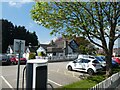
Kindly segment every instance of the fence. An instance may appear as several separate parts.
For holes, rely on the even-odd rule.
[[[88,90],[114,90],[120,83],[120,72],[119,72],[115,74],[114,74],[110,77],[103,81],[91,88]]]
[[[68,56],[58,56],[46,57],[36,56],[37,59],[48,59],[49,62],[56,61],[68,61],[73,60],[77,58],[77,54],[72,54]]]
[[[49,61],[68,61],[73,60],[77,58],[77,55],[72,55],[70,56],[62,56],[58,57],[58,56],[49,57],[48,60]]]

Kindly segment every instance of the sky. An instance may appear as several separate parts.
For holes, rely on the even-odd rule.
[[[14,1],[8,0],[10,1],[2,2],[0,3],[0,7],[2,7],[2,13],[0,17],[0,18],[2,17],[4,19],[8,19],[6,20],[10,21],[15,25],[20,26],[18,25],[23,26],[25,26],[27,30],[29,30],[31,32],[35,31],[38,37],[39,42],[42,43],[49,43],[50,41],[55,39],[56,38],[53,34],[53,36],[50,35],[51,30],[46,29],[46,28],[35,23],[32,19],[30,14],[30,10],[33,8],[31,7],[36,3],[31,1],[32,0],[21,0],[20,2],[16,2],[13,0]],[[1,13],[1,9],[0,11]]]
[[[15,25],[19,26],[19,25],[27,27],[25,28],[31,32],[35,31],[38,37],[38,39],[40,43],[44,43],[44,44],[48,43],[52,40],[54,40],[58,37],[59,37],[61,36],[57,36],[57,37],[53,35],[52,37],[50,34],[51,30],[46,29],[46,28],[35,23],[32,19],[30,15],[30,11],[32,8],[32,6],[36,3],[32,1],[34,0],[17,0],[17,3],[16,0],[2,0],[2,2],[0,2],[0,13],[3,13],[1,14],[0,14],[0,18],[7,19],[7,20],[12,22]],[[116,41],[114,46],[117,47],[118,47],[118,45],[120,45],[120,44],[117,43],[119,42],[117,41]]]

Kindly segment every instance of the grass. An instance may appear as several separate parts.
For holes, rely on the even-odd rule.
[[[77,82],[72,83],[68,85],[66,85],[60,88],[60,90],[69,90],[73,88],[75,89],[84,90],[89,90],[87,89],[91,88],[102,81],[106,79],[105,74],[105,70],[103,73],[99,73],[95,75],[87,77],[86,79],[81,80]],[[113,74],[119,72],[120,72],[120,67],[116,68],[113,68]]]
[[[119,67],[115,68],[113,68],[113,74],[119,72],[120,72],[120,64]]]
[[[98,83],[104,80],[106,78],[102,75],[97,75],[93,76],[90,76],[86,78],[88,79],[79,80],[81,81],[75,82],[73,83],[62,87],[62,90],[65,89],[65,90],[71,88],[78,88],[82,90],[82,89],[86,90],[94,86]]]

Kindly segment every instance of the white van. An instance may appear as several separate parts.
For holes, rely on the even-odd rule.
[[[95,59],[95,57],[91,55],[84,55],[80,54],[80,56],[79,54],[77,59],[84,58],[88,58]]]

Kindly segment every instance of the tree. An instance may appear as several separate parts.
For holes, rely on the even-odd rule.
[[[120,30],[116,29],[118,21],[119,18],[120,20],[120,2],[50,2],[37,2],[32,9],[31,12],[32,19],[38,23],[39,24],[43,25],[43,26],[52,30],[51,34],[58,33],[60,33],[64,35],[70,35],[70,36],[74,34],[80,36],[82,35],[87,38],[94,44],[98,46],[104,50],[105,51],[106,67],[106,76],[110,76],[112,73],[112,65],[111,60],[112,62],[111,56],[112,58],[112,52],[115,40],[119,37],[120,37],[120,33],[119,35]],[[97,39],[101,43],[96,42]]]
[[[2,29],[1,27],[2,31],[1,29],[2,33],[2,53],[6,53],[8,46],[9,45],[13,45],[14,41],[14,39],[20,39],[25,40],[25,44],[28,46],[30,42],[31,44],[31,46],[37,46],[38,44],[38,38],[35,32],[32,33],[27,30],[26,29],[24,26],[17,26],[15,25],[14,27],[13,23],[10,22],[10,21],[2,19],[1,21],[0,19],[0,21],[2,24]]]
[[[14,27],[12,23],[6,20],[1,20],[2,24],[2,29],[1,27],[2,31],[2,52],[5,53],[12,38],[12,32],[14,29]]]
[[[74,39],[79,46],[79,49],[80,53],[85,54],[95,54],[96,49],[94,45],[89,42],[85,37],[78,37],[74,36]]]

